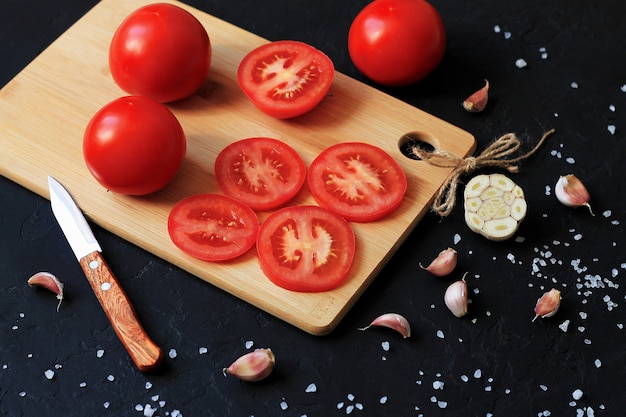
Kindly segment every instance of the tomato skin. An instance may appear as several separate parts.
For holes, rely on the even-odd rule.
[[[370,144],[357,142],[345,142],[330,146],[320,153],[310,165],[308,175],[308,182],[311,193],[318,204],[336,212],[350,221],[359,222],[368,222],[380,219],[390,214],[401,204],[407,188],[407,181],[405,173],[397,162],[391,156],[381,149]]]
[[[219,186],[224,193],[243,202],[255,210],[270,210],[280,207],[295,197],[303,185],[306,179],[306,169],[303,160],[295,150],[285,143],[276,139],[264,138],[249,138],[237,141],[224,148],[218,155],[215,162],[215,175]]]
[[[247,252],[255,243],[259,227],[259,221],[254,211],[244,204],[233,198],[219,194],[197,194],[186,198],[178,202],[172,209],[168,217],[168,232],[174,244],[186,253],[199,259],[213,262],[231,260]]]
[[[207,77],[210,68],[212,51],[209,37],[203,26],[192,14],[175,5],[158,3],[144,6],[131,13],[120,25],[113,36],[109,50],[109,65],[112,77],[121,89],[132,95],[143,95],[164,103],[181,99],[189,96],[199,89]]]
[[[444,24],[437,10],[425,0],[376,0],[367,5],[355,18],[349,30],[348,41],[349,54],[354,64],[365,76],[379,84],[389,86],[401,86],[416,83],[433,71],[442,61],[446,47],[446,38]]]
[[[258,108],[269,116],[281,119],[293,118],[308,112],[317,106],[325,96],[331,86],[334,76],[334,66],[330,58],[322,52],[303,42],[284,40],[267,43],[254,49],[243,58],[238,68],[238,81],[241,89]]]
[[[89,171],[100,184],[109,190],[117,193],[133,195],[143,195],[152,193],[166,186],[176,174],[185,156],[186,150],[186,139],[182,127],[172,112],[162,104],[146,97],[134,96],[125,96],[117,99],[105,105],[92,117],[85,130],[83,138],[83,156]]]
[[[270,215],[261,225],[257,239],[257,250],[260,266],[267,277],[275,284],[288,290],[300,292],[315,292],[328,291],[337,287],[345,280],[353,261],[355,252],[355,235],[349,223],[335,212],[316,206],[293,206],[280,209]]]

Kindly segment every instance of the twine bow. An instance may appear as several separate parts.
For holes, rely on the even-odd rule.
[[[437,193],[431,209],[440,216],[445,217],[451,213],[456,203],[456,193],[461,177],[483,167],[489,167],[505,169],[513,174],[519,171],[518,163],[534,154],[541,146],[547,137],[556,131],[552,129],[545,133],[535,147],[528,152],[515,158],[506,158],[520,148],[521,143],[514,133],[505,134],[496,140],[486,148],[477,156],[470,156],[463,158],[459,158],[446,151],[437,150],[427,151],[415,146],[410,151],[418,158],[438,167],[449,168],[454,168]]]

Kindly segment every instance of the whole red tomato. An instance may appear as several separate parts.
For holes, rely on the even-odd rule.
[[[83,139],[83,154],[88,169],[98,182],[110,191],[132,195],[145,195],[161,189],[173,179],[184,158],[186,150],[186,140],[182,127],[172,112],[162,104],[149,98],[138,96],[120,97],[106,105],[95,114],[86,127]]]
[[[170,102],[184,98],[194,93],[202,84],[206,78],[210,68],[212,50],[208,34],[200,22],[191,14],[178,6],[160,3],[147,5],[136,10],[123,21],[114,34],[109,51],[109,64],[113,80],[126,92],[133,95],[142,95],[161,102]]]
[[[348,45],[350,57],[359,71],[372,80],[382,85],[397,86],[412,84],[422,79],[434,70],[440,63],[444,56],[446,44],[445,30],[441,17],[435,8],[425,0],[375,0],[366,6],[356,17],[349,30]]]

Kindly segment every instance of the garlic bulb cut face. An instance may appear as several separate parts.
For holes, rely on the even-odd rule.
[[[491,174],[489,175],[478,175],[471,179],[465,187],[464,196],[465,222],[471,230],[482,235],[490,240],[499,241],[508,239],[516,233],[527,212],[527,205],[522,188],[506,176],[502,174]]]

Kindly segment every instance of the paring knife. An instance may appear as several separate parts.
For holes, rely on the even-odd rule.
[[[151,340],[143,328],[126,294],[109,268],[101,254],[102,250],[84,216],[66,189],[56,180],[48,175],[48,181],[52,211],[82,268],[97,297],[119,338],[140,371],[153,371],[160,363],[162,359],[161,349]]]

